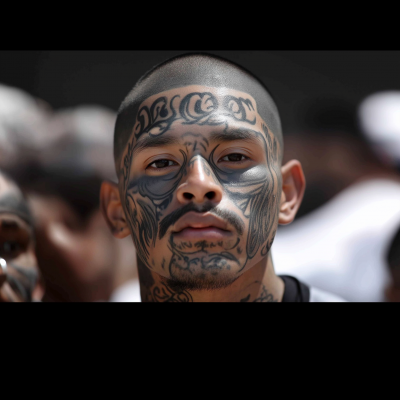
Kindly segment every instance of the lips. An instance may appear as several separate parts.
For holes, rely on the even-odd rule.
[[[188,240],[192,239],[207,240],[222,240],[232,235],[232,232],[229,228],[227,223],[219,218],[209,213],[203,214],[195,212],[189,212],[177,221],[172,232],[174,237]]]

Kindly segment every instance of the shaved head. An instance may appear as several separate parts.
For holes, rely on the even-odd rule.
[[[282,154],[283,144],[280,117],[275,103],[264,84],[248,71],[234,63],[214,55],[202,54],[185,54],[167,60],[153,68],[141,77],[122,103],[118,112],[114,136],[114,156],[118,174],[121,157],[132,133],[141,103],[151,96],[171,89],[193,85],[199,85],[216,88],[224,88],[233,89],[247,93],[253,97],[257,104],[258,113],[266,123],[280,144],[280,150]]]

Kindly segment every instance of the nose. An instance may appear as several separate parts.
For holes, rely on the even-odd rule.
[[[200,156],[195,156],[190,162],[187,168],[187,179],[179,187],[177,191],[177,199],[182,204],[186,204],[192,202],[199,204],[201,204],[207,201],[211,201],[218,204],[222,199],[223,191],[222,187],[218,183],[211,169],[204,158]]]

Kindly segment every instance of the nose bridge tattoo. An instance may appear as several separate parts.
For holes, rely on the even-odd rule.
[[[183,143],[185,146],[188,153],[190,148],[193,152],[201,149],[206,152],[209,145],[209,141],[201,134],[199,133],[187,132],[182,135],[182,139],[185,141]]]
[[[227,95],[219,102],[216,96],[209,92],[192,92],[183,97],[176,95],[170,99],[166,96],[160,96],[149,106],[143,106],[139,109],[131,140],[128,144],[122,167],[123,189],[123,204],[127,215],[137,253],[142,263],[152,270],[151,252],[150,248],[155,246],[157,238],[161,239],[160,230],[160,221],[166,218],[165,211],[172,201],[177,189],[190,168],[197,162],[201,163],[201,170],[222,188],[238,209],[244,221],[248,220],[249,227],[247,237],[239,235],[233,242],[217,243],[202,241],[198,243],[176,243],[172,234],[167,244],[171,255],[169,261],[161,263],[164,269],[167,265],[171,276],[182,273],[192,274],[194,266],[200,266],[202,270],[216,274],[235,265],[238,273],[246,266],[247,262],[258,254],[266,255],[271,247],[275,232],[271,233],[277,219],[277,191],[281,186],[280,175],[278,169],[278,142],[266,125],[262,124],[263,132],[252,131],[263,143],[267,161],[266,165],[258,165],[255,169],[255,175],[247,179],[245,171],[222,169],[214,161],[214,154],[218,145],[210,151],[210,142],[200,133],[186,131],[181,137],[184,150],[179,150],[182,156],[182,162],[179,170],[162,176],[152,176],[144,175],[131,177],[132,154],[137,141],[142,135],[161,136],[170,129],[173,122],[179,120],[182,125],[212,126],[225,124],[228,129],[227,117],[252,125],[256,125],[256,107],[250,99]],[[245,250],[240,244],[241,240],[246,241]],[[209,153],[208,159],[201,154]]]
[[[219,184],[219,182],[215,176],[215,175],[211,169],[210,169],[208,164],[208,160],[205,159],[203,155],[199,154],[194,154],[188,163],[188,168],[197,168],[200,174],[200,178],[203,182],[205,179],[204,173],[207,177],[212,177],[213,182]]]

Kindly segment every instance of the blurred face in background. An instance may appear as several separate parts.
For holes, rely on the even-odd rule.
[[[43,111],[36,100],[28,94],[17,89],[0,86],[0,165],[19,185],[26,193],[35,218],[36,241],[38,264],[47,288],[43,301],[85,301],[108,300],[115,286],[131,278],[133,252],[127,252],[110,233],[98,208],[100,186],[103,179],[113,179],[115,171],[112,153],[113,130],[115,122],[115,113],[111,110],[95,105],[80,106],[55,112],[49,110]]]
[[[75,176],[72,170],[68,179],[57,178],[57,182],[48,181],[44,186],[49,186],[56,190],[47,191],[38,185],[37,189],[29,193],[29,200],[36,220],[37,252],[40,268],[45,278],[46,284],[46,295],[44,300],[51,301],[86,301],[107,300],[112,290],[113,282],[112,276],[116,258],[115,240],[109,232],[107,225],[98,209],[97,198],[99,184],[95,178],[83,178]]]
[[[35,242],[31,216],[26,203],[21,193],[17,187],[0,174],[0,302],[12,302],[37,301],[41,300],[43,293],[35,252]]]
[[[35,219],[38,263],[46,284],[46,292],[43,301],[89,301],[108,300],[116,283],[116,264],[119,258],[117,241],[111,234],[99,210],[99,193],[102,180],[111,179],[115,174],[112,152],[112,134],[116,115],[110,110],[95,106],[83,106],[70,109],[59,110],[48,118],[46,145],[28,162],[26,157],[11,171],[16,180],[27,194]],[[21,154],[24,149],[18,149]]]

